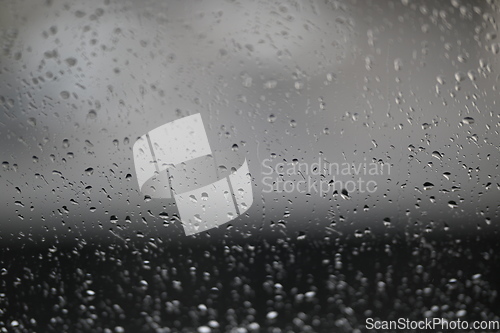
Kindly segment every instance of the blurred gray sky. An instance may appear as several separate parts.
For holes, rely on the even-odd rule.
[[[498,7],[484,3],[396,2],[249,1],[245,3],[213,0],[192,2],[170,1],[112,2],[90,1],[4,1],[0,17],[2,52],[0,60],[0,128],[2,204],[2,238],[21,234],[36,238],[57,234],[88,236],[113,230],[113,237],[136,237],[137,232],[150,236],[177,237],[183,234],[178,222],[164,227],[159,212],[177,213],[172,201],[144,201],[135,180],[131,147],[138,137],[162,124],[199,111],[207,121],[207,134],[215,150],[229,150],[235,143],[247,156],[254,184],[254,206],[242,217],[231,223],[238,233],[279,235],[303,230],[320,236],[332,232],[346,234],[369,227],[374,233],[413,232],[430,226],[433,231],[463,232],[494,227],[500,221],[498,209],[499,121],[498,100],[498,43],[494,18],[498,18]],[[375,161],[392,164],[391,174],[374,178],[379,185],[375,194],[350,193],[350,199],[315,194],[262,192],[262,161],[274,154],[276,163],[294,160],[311,164],[322,158],[333,163]],[[110,222],[110,216],[117,216],[120,226]],[[281,219],[286,229],[272,226]],[[435,185],[424,191],[426,181]],[[450,208],[449,201],[457,202],[457,208]]]

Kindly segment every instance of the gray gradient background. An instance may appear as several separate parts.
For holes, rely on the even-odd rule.
[[[68,1],[2,1],[0,21],[2,47],[0,61],[0,135],[1,237],[3,241],[20,239],[21,244],[44,239],[131,239],[157,237],[190,241],[183,233],[180,223],[170,219],[177,211],[172,200],[145,201],[138,188],[134,173],[132,146],[137,137],[166,122],[197,112],[202,113],[213,150],[230,150],[235,143],[247,158],[254,181],[254,203],[246,215],[199,237],[262,237],[348,235],[369,228],[373,235],[428,232],[455,235],[496,231],[499,221],[499,124],[498,97],[499,59],[495,26],[499,9],[483,2],[448,5],[428,2],[396,2],[252,1],[134,2]],[[379,184],[375,194],[350,193],[350,198],[301,194],[263,193],[261,161],[274,154],[276,163],[297,159],[302,163],[315,163],[320,156],[333,163],[355,163],[374,160],[392,164],[391,175],[374,178]],[[465,116],[474,118],[474,124],[462,123]],[[423,190],[425,181],[435,185],[431,190]],[[434,151],[440,152],[442,160],[431,156]],[[453,209],[448,206],[449,200],[458,203]],[[160,212],[170,216],[165,224]]]

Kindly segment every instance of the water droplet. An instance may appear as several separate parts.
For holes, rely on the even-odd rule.
[[[68,66],[72,67],[72,66],[76,65],[77,61],[75,58],[71,57],[69,58],[68,58],[65,60],[68,65]]]
[[[331,82],[332,81],[336,79],[336,75],[333,73],[327,73],[326,78],[327,76],[327,80]]]
[[[96,119],[97,117],[97,112],[94,110],[90,110],[87,115],[87,118],[90,119]]]
[[[275,80],[270,80],[266,82],[265,81],[264,88],[267,89],[272,89],[276,87],[277,85],[277,81]]]
[[[440,160],[442,159],[442,155],[441,153],[437,151],[433,151],[431,155],[431,156],[436,158]]]
[[[371,56],[367,56],[366,58],[365,56],[365,66],[366,70],[370,71],[372,68],[373,64],[373,60]]]
[[[198,332],[199,333],[211,333],[212,331],[212,329],[210,327],[206,326],[200,326],[200,328],[199,326],[197,330]]]
[[[422,185],[424,186],[424,190],[429,190],[433,188],[434,184],[430,182],[426,182]]]
[[[469,78],[471,81],[475,81],[477,78],[477,73],[475,71],[471,70],[467,72],[467,74]]]
[[[271,311],[269,312],[268,312],[266,316],[268,320],[269,319],[274,319],[278,317],[278,313],[275,311]]]
[[[498,43],[495,43],[491,44],[491,52],[494,54],[498,54],[500,51],[500,44]]]
[[[465,117],[462,122],[465,124],[474,124],[475,121],[474,118],[470,117]]]
[[[402,60],[400,58],[396,58],[394,61],[394,68],[396,71],[400,71],[403,65]]]
[[[461,71],[457,72],[456,71],[455,75],[454,75],[457,82],[461,82],[465,80],[466,76],[467,75],[463,72],[459,72]]]
[[[296,81],[294,84],[295,89],[299,90],[303,89],[304,85],[304,83],[300,81]]]

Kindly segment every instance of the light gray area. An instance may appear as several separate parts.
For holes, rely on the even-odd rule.
[[[242,216],[231,223],[239,233],[270,237],[289,235],[300,230],[319,237],[329,234],[350,234],[368,228],[373,234],[421,231],[470,233],[499,224],[499,134],[500,118],[498,109],[499,43],[497,36],[498,7],[484,2],[403,2],[257,1],[134,1],[130,2],[62,1],[6,1],[0,14],[1,43],[0,70],[0,143],[2,168],[0,172],[2,229],[1,238],[39,239],[55,235],[90,237],[97,234],[121,237],[183,237],[174,200],[145,200],[135,180],[132,147],[136,139],[162,124],[196,113],[202,113],[212,150],[225,151],[233,149],[246,156],[253,181],[253,206]],[[320,158],[331,163],[390,163],[391,173],[367,177],[377,183],[376,193],[276,193],[264,193],[262,160],[271,159],[272,163],[315,163]],[[274,174],[275,179],[300,181],[304,176]],[[356,175],[335,175],[337,181],[358,180]],[[334,174],[310,175],[314,180],[331,179]]]

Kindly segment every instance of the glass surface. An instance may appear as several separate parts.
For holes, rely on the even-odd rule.
[[[2,0],[0,10],[0,217],[0,331],[11,332],[365,332],[367,318],[420,320],[437,317],[452,320],[498,320],[498,259],[500,114],[497,106],[499,76],[498,3],[491,1],[169,1]]]

